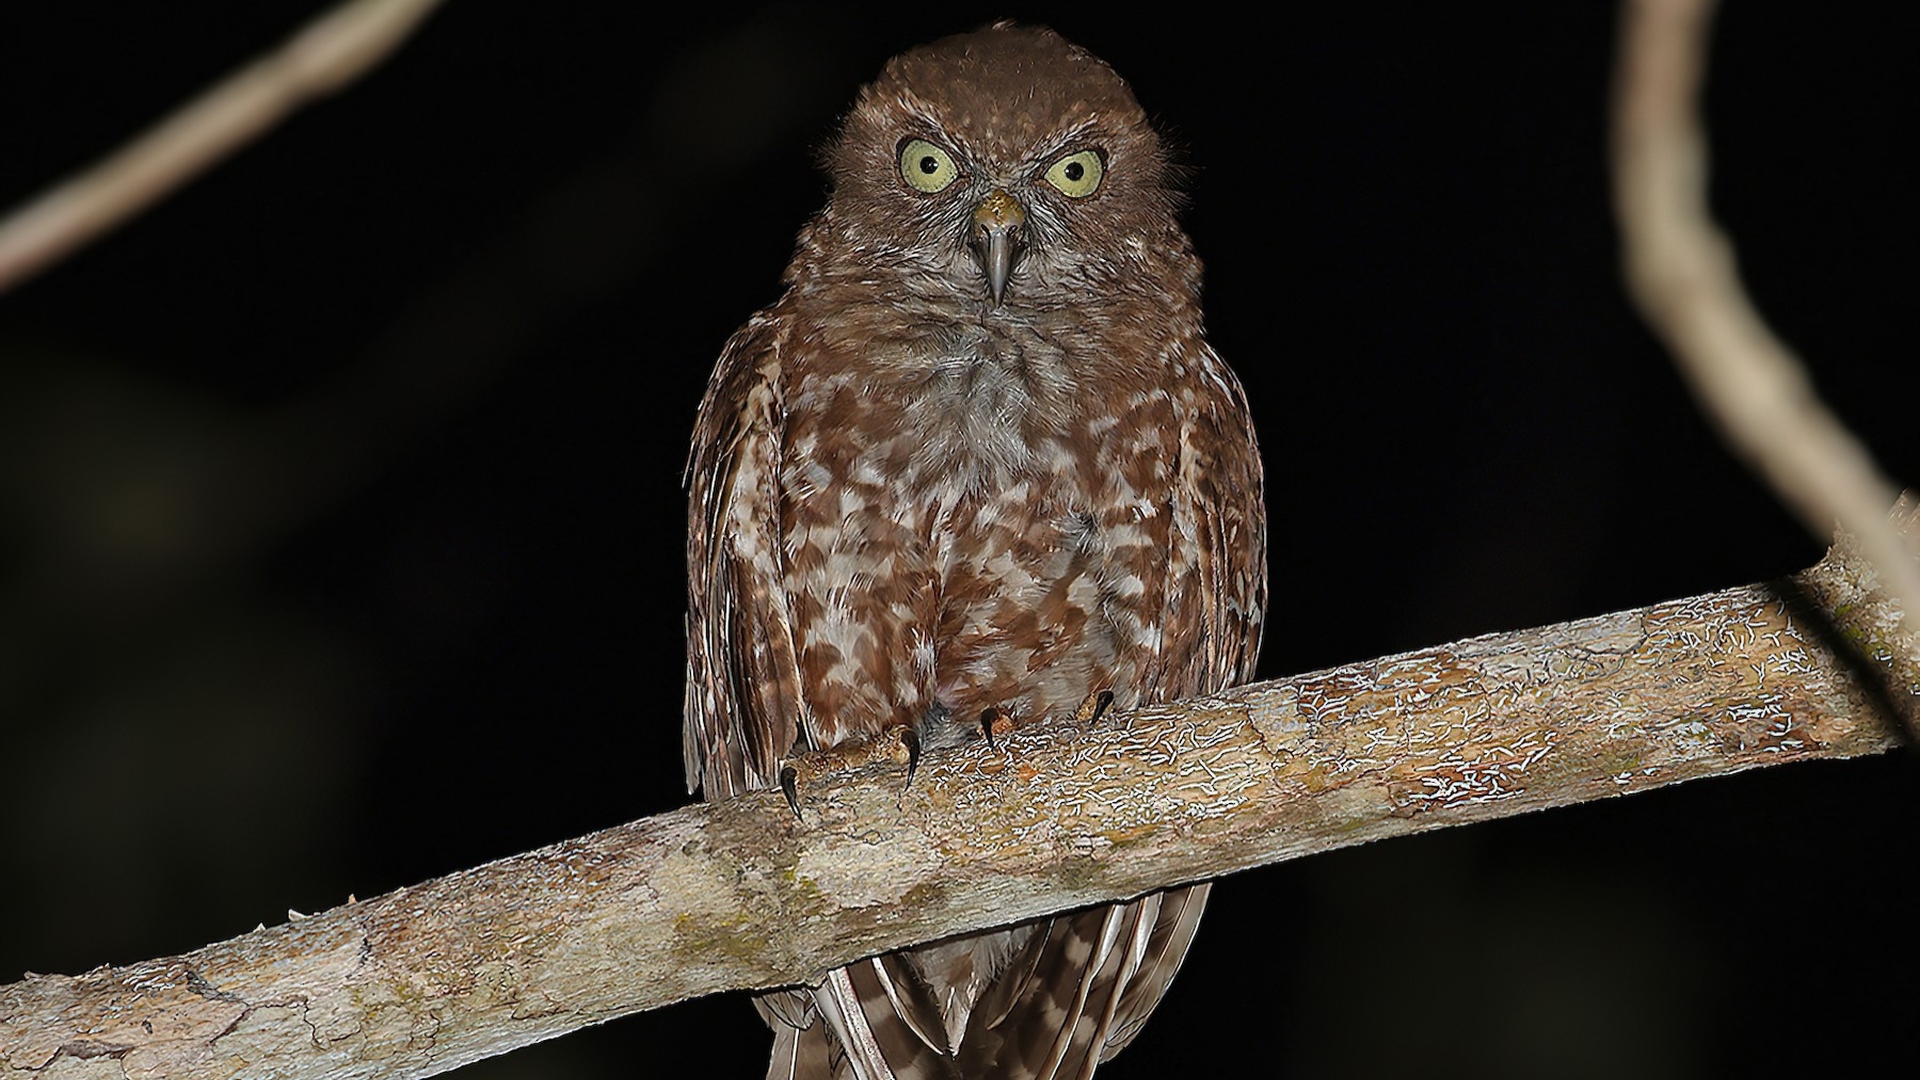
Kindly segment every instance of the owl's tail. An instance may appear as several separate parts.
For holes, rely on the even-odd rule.
[[[844,1055],[831,1042],[824,1024],[817,1019],[812,1025],[803,1029],[778,1021],[773,1023],[774,1043],[766,1080],[855,1080]]]
[[[980,1005],[986,1022],[968,1033],[959,1058],[961,1075],[1022,1080],[1089,1080],[1098,1065],[1114,1056],[1136,1036],[1165,993],[1188,950],[1211,887],[1203,884],[1149,895],[1133,902],[1054,917],[1025,980],[1000,984]]]
[[[767,1080],[1084,1080],[1134,1038],[1171,983],[1193,937],[1210,889],[1204,883],[1045,920],[974,1010],[956,1053],[934,1048],[936,1026],[913,1018],[932,1001],[914,1002],[916,985],[899,986],[876,961],[834,971],[825,985],[812,992],[777,992],[755,1000],[776,1035]]]

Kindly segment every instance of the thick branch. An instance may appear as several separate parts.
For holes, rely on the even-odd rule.
[[[71,977],[40,975],[0,989],[0,1062],[22,1076],[325,1078],[425,1076],[629,1013],[712,992],[811,981],[828,968],[888,949],[1377,839],[1617,795],[1771,764],[1881,752],[1897,742],[1886,697],[1920,698],[1920,650],[1846,544],[1800,577],[1525,632],[1502,634],[1244,688],[1213,698],[1110,716],[1089,730],[1049,724],[929,759],[904,795],[899,770],[885,766],[844,774],[807,792],[807,820],[797,824],[774,792],[686,808],[169,958]],[[1828,643],[1838,634],[1874,660],[1878,680],[1862,681]]]

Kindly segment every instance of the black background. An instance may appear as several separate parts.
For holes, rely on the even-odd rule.
[[[1049,23],[1113,63],[1185,148],[1212,338],[1246,383],[1268,462],[1274,602],[1261,671],[1273,676],[1751,582],[1808,566],[1821,552],[1721,447],[1618,289],[1602,152],[1614,15],[1608,3],[1292,4],[1250,24],[1189,5],[1146,18],[1102,5],[676,6],[455,2],[367,81],[307,112],[131,225],[0,301],[0,979],[154,957],[681,804],[682,460],[697,396],[722,340],[774,292],[796,228],[823,199],[809,151],[891,52],[1004,14]],[[1920,1051],[1909,873],[1920,827],[1920,774],[1902,754],[1796,766],[1331,854],[1223,882],[1184,974],[1141,1040],[1101,1075],[1564,1076],[1861,1075]],[[1897,5],[1737,3],[1720,20],[1709,100],[1717,203],[1758,303],[1895,479],[1920,481],[1912,336],[1914,66]],[[287,32],[320,4],[14,4],[0,19],[0,205],[74,170]],[[760,1076],[767,1037],[742,997],[677,1005],[472,1067],[473,1077]]]

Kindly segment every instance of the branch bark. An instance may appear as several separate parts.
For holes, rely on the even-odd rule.
[[[806,820],[795,823],[777,792],[688,807],[168,958],[0,986],[0,1062],[20,1077],[389,1078],[425,1076],[630,1013],[717,991],[791,985],[876,952],[1351,845],[1793,761],[1877,753],[1898,742],[1890,699],[1909,709],[1920,696],[1920,648],[1856,549],[1844,541],[1819,566],[1797,577],[1524,632],[1495,635],[1239,689],[1219,696],[1110,716],[1091,728],[1042,724],[928,760],[904,793],[898,768],[877,766],[830,777],[808,792]],[[1910,534],[1920,517],[1909,504],[1898,515]]]

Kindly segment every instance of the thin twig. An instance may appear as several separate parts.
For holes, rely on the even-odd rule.
[[[1823,406],[1799,361],[1766,325],[1741,286],[1731,241],[1714,224],[1707,205],[1708,151],[1698,104],[1706,66],[1707,34],[1716,0],[1628,0],[1624,6],[1613,105],[1614,205],[1622,234],[1627,285],[1642,314],[1670,349],[1705,411],[1716,420],[1730,446],[1756,470],[1819,540],[1832,540],[1835,523],[1854,536],[1863,554],[1903,606],[1910,630],[1920,624],[1920,568],[1886,516],[1897,492],[1859,441]]]
[[[276,51],[254,60],[91,168],[51,188],[0,221],[0,294],[13,288],[92,239],[125,221],[241,146],[260,136],[296,109],[355,80],[391,53],[442,0],[347,0],[308,23]]]

